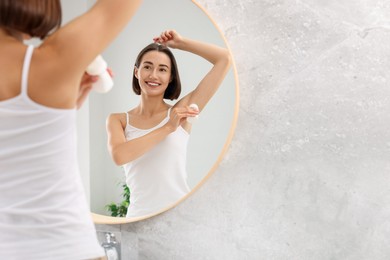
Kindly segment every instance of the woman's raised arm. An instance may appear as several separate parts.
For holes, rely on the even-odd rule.
[[[87,12],[81,15],[59,29],[45,40],[40,49],[49,49],[58,57],[58,61],[66,66],[69,70],[82,71],[89,65],[91,61],[107,47],[122,30],[130,20],[135,13],[142,1],[140,0],[98,0]]]
[[[187,106],[195,102],[199,108],[199,112],[203,109],[218,89],[229,69],[231,64],[231,58],[228,50],[218,46],[194,40],[180,36],[175,30],[167,30],[153,40],[154,41],[165,45],[171,48],[187,51],[202,57],[214,65],[200,82],[194,90],[180,100],[175,106]]]

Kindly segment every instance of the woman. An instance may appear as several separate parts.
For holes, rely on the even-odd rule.
[[[133,79],[133,91],[140,96],[140,104],[126,113],[119,113],[111,114],[107,120],[108,146],[110,154],[117,165],[123,165],[126,173],[126,183],[130,189],[131,193],[127,217],[137,217],[152,214],[172,205],[190,191],[186,182],[186,149],[191,125],[186,118],[196,117],[203,109],[217,90],[227,73],[230,66],[230,56],[228,50],[214,45],[197,41],[183,37],[173,30],[167,30],[159,36],[154,38],[154,43],[147,46],[139,53],[135,63]],[[209,61],[213,66],[192,92],[182,98],[172,107],[163,100],[165,99],[175,100],[179,97],[181,89],[180,79],[175,59],[168,47],[192,53]],[[189,107],[195,103],[197,107]]]
[[[59,0],[0,0],[0,152],[0,259],[18,260],[23,259],[67,259],[92,259],[105,255],[97,240],[96,233],[87,205],[78,170],[76,151],[75,120],[77,107],[81,105],[90,90],[93,79],[85,74],[85,69],[94,59],[117,36],[134,14],[141,0],[98,0],[90,10],[61,28],[61,6]],[[23,41],[32,37],[38,37],[44,41],[39,47],[26,46]]]

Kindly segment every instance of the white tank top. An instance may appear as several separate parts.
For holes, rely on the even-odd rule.
[[[21,93],[16,97],[0,102],[0,259],[15,260],[38,260],[46,259],[54,260],[87,259],[96,258],[105,254],[99,244],[88,207],[78,169],[76,150],[76,109],[60,109],[50,108],[39,104],[30,99],[27,93],[29,66],[33,51],[33,46],[28,46],[23,67]]]
[[[124,165],[126,177],[126,183],[130,190],[130,205],[126,217],[137,217],[152,214],[175,203],[190,191],[187,183],[186,160],[189,135],[182,127],[178,127],[175,132],[171,133],[163,140],[142,156]],[[144,135],[164,125],[169,119],[170,108],[167,117],[156,126],[150,129],[139,129],[129,124],[128,113],[127,114],[127,125],[125,129],[125,134],[127,141]]]

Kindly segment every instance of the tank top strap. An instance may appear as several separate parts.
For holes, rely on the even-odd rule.
[[[21,92],[24,96],[25,95],[27,94],[28,82],[28,77],[30,64],[34,48],[34,46],[32,45],[28,45],[24,59],[24,61],[22,71],[21,91]]]
[[[129,114],[130,113],[126,112],[126,125],[129,125]]]
[[[172,108],[171,106],[168,110],[167,115],[168,120],[170,117],[170,113]]]

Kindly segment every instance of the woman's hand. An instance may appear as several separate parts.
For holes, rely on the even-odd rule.
[[[178,34],[175,30],[166,30],[160,34],[160,36],[153,38],[153,40],[155,43],[159,43],[168,47],[174,48],[178,48],[182,41],[183,41],[183,37]]]
[[[92,84],[98,80],[98,76],[94,76],[90,75],[85,72],[82,77],[79,90],[79,94],[78,96],[76,106],[77,104],[77,109],[80,109],[82,105],[86,99],[88,95],[92,89]]]
[[[79,90],[79,93],[76,104],[77,109],[80,109],[82,105],[86,99],[88,95],[92,89],[92,85],[99,79],[99,76],[92,76],[85,72],[82,77]],[[109,68],[107,68],[107,70],[111,77],[113,77],[113,73],[111,69]]]
[[[168,122],[166,123],[174,130],[178,129],[176,128],[178,127],[184,123],[188,116],[189,117],[194,117],[198,115],[200,113],[197,110],[188,106],[184,107],[176,107],[172,108],[170,114],[170,118]]]

